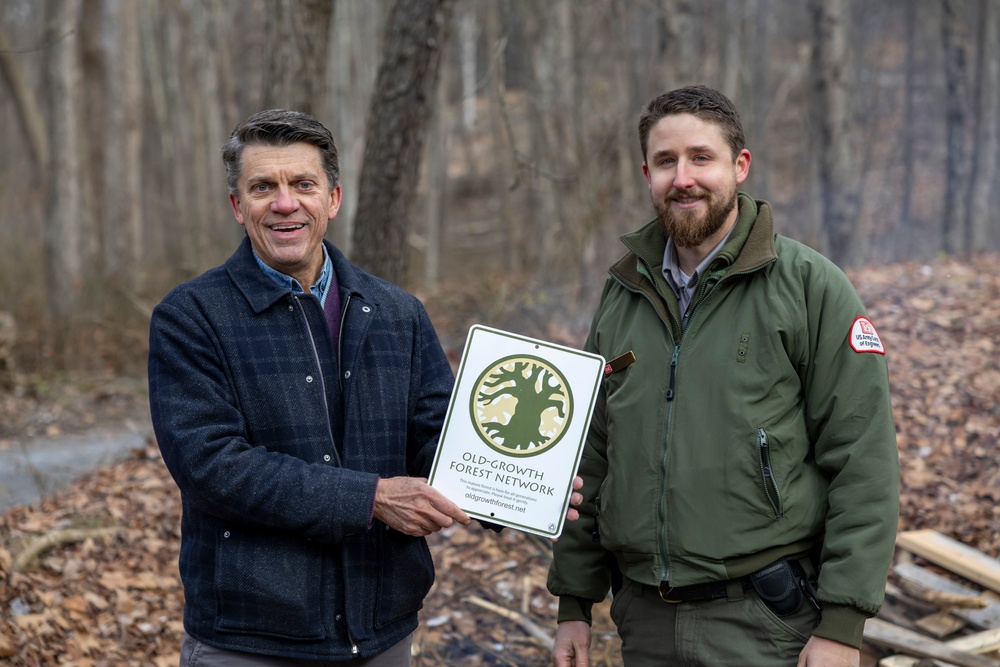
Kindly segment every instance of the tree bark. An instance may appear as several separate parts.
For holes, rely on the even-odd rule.
[[[105,0],[83,0],[80,4],[80,22],[79,37],[81,77],[88,84],[81,87],[82,104],[77,110],[80,126],[88,130],[81,134],[81,158],[88,168],[81,170],[81,206],[77,214],[82,245],[81,252],[83,265],[91,275],[99,274],[104,254],[103,249],[105,240],[98,222],[100,212],[106,210],[105,189],[105,167],[109,157],[106,149],[108,142],[106,120],[110,112],[108,100],[111,83],[107,38],[108,32],[104,10]]]
[[[348,257],[353,257],[353,227],[357,205],[368,108],[377,73],[386,12],[382,2],[340,2],[337,7],[337,19],[332,23],[333,47],[330,54],[334,85],[328,104],[332,114],[332,130],[339,149],[341,169],[342,201],[336,223],[328,228],[328,235]]]
[[[0,26],[0,71],[7,83],[17,114],[25,133],[33,163],[40,173],[47,173],[48,169],[49,151],[48,138],[40,105],[32,89],[25,80],[20,66],[11,49],[5,33]]]
[[[847,26],[846,0],[812,0],[812,9],[816,34],[814,59],[815,102],[817,106],[817,123],[820,135],[818,145],[820,191],[823,226],[827,240],[827,253],[831,260],[844,267],[857,261],[859,193],[853,176],[855,167],[851,142],[848,103],[850,91],[847,79],[849,69],[846,33]]]
[[[752,120],[749,127],[748,146],[753,157],[750,175],[754,196],[766,200],[770,200],[770,139],[768,129],[768,121],[772,100],[767,64],[769,63],[768,53],[770,46],[770,0],[756,0],[753,10],[755,25],[752,39],[744,40],[756,54],[750,66],[752,81],[750,88],[754,93],[748,100],[752,115]]]
[[[404,283],[408,264],[407,235],[410,227],[424,141],[434,102],[442,51],[451,24],[455,0],[395,0],[388,16],[383,44],[383,55],[373,93],[366,134],[365,151],[360,180],[359,202],[354,227],[354,261],[363,268],[392,282]]]
[[[464,129],[471,130],[475,127],[477,116],[477,44],[478,26],[477,17],[472,6],[468,5],[463,8],[459,16],[460,58],[462,101],[462,124]]]
[[[138,7],[130,0],[112,0],[109,14],[115,17],[112,25],[115,31],[108,90],[109,112],[101,121],[107,124],[106,139],[101,148],[107,155],[102,200],[107,203],[99,208],[98,223],[103,241],[105,275],[116,280],[130,291],[137,291],[140,285],[143,235],[142,230],[142,79]]]
[[[327,54],[334,3],[329,0],[275,0],[275,7],[272,17],[276,25],[270,34],[273,39],[268,50],[270,54],[264,105],[269,108],[289,108],[322,118],[326,114]]]
[[[964,247],[967,252],[978,252],[988,248],[989,234],[989,222],[993,217],[991,202],[997,168],[998,140],[997,120],[1000,116],[1000,52],[997,27],[998,14],[993,0],[980,0],[976,45],[976,53],[975,118],[972,136],[976,138],[972,145],[971,165],[972,169],[967,198],[969,203],[964,228]]]
[[[524,218],[512,215],[512,199],[511,192],[515,177],[517,148],[512,143],[516,140],[505,131],[509,127],[505,103],[506,89],[506,52],[508,37],[505,29],[502,3],[496,1],[489,8],[484,28],[490,51],[490,115],[489,120],[490,138],[497,171],[494,181],[498,184],[497,193],[499,200],[498,216],[504,239],[503,250],[504,264],[516,273],[522,271],[526,249]]]
[[[694,6],[691,0],[662,0],[661,27],[661,45],[664,92],[678,87],[698,83],[695,65],[698,61],[698,51],[696,38],[698,34],[698,28],[694,15]]]
[[[46,202],[45,243],[46,284],[53,336],[49,339],[53,345],[57,364],[66,367],[70,362],[69,334],[83,285],[82,240],[78,214],[81,204],[81,136],[77,113],[81,105],[81,94],[78,32],[79,24],[79,7],[75,0],[49,0],[47,19],[47,41],[50,45],[46,70],[46,88],[49,110],[50,171],[47,177],[50,187]]]
[[[913,186],[916,166],[914,158],[916,140],[915,117],[916,91],[916,58],[919,41],[918,36],[918,10],[916,2],[910,2],[906,8],[906,54],[904,78],[904,112],[902,120],[902,156],[903,176],[901,212],[897,229],[906,232],[906,235],[896,234],[901,237],[911,239],[906,242],[913,250],[913,241],[911,231],[916,229],[915,221],[912,217]]]
[[[958,0],[943,0],[942,39],[945,55],[945,70],[946,92],[945,99],[947,131],[946,183],[945,187],[941,247],[946,254],[954,254],[962,249],[962,230],[967,214],[966,184],[970,176],[967,140],[970,112],[966,46],[959,34],[959,25],[962,8],[966,4]]]

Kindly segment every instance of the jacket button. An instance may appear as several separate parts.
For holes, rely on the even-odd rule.
[[[327,454],[323,456],[324,461],[328,462],[331,460],[331,456],[328,454]]]
[[[224,538],[229,538],[231,534],[230,531],[225,531],[223,534]]]
[[[350,372],[349,370],[344,373],[344,377],[345,379],[349,379],[351,376],[351,370]]]
[[[338,614],[335,616],[335,620],[340,621],[341,621],[343,617],[342,614]]]
[[[371,312],[371,308],[368,306],[364,306],[363,305],[362,310],[364,313],[368,313]]]
[[[291,304],[289,304],[288,309],[290,311],[294,311],[294,306]]]
[[[305,377],[305,379],[307,383],[309,383],[313,382],[313,377],[310,375]]]

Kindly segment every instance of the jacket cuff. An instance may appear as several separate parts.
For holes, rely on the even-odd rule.
[[[865,623],[868,615],[853,607],[824,603],[821,622],[811,634],[849,645],[859,649],[861,647]]]
[[[593,604],[591,601],[573,596],[559,596],[558,622],[569,621],[584,621],[589,624],[592,624],[592,610]]]
[[[373,491],[371,499],[371,503],[369,509],[367,530],[371,530],[374,522],[374,514],[376,501],[377,485],[381,478],[381,475],[375,475],[375,487],[376,491]]]

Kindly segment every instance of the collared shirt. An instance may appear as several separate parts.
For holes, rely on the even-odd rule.
[[[315,294],[322,305],[324,304],[333,273],[332,262],[326,249],[323,245],[324,263],[317,283],[309,288],[310,293]],[[276,270],[264,263],[254,250],[254,257],[262,271],[279,285],[288,289],[297,294],[306,293],[297,280]]]
[[[732,233],[732,228],[695,269],[693,275],[689,276],[680,269],[677,257],[676,247],[671,237],[667,237],[667,242],[663,257],[662,272],[668,284],[676,295],[683,318],[682,325],[686,324],[689,314],[688,310],[701,275],[721,249]]]

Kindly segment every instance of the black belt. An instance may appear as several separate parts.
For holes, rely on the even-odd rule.
[[[710,582],[674,587],[667,582],[661,582],[658,587],[644,586],[655,591],[664,602],[673,603],[703,601],[727,597],[730,581],[737,581],[743,589],[750,587],[749,578],[740,578],[742,579]]]
[[[698,601],[705,601],[727,597],[730,584],[736,582],[745,590],[753,587],[749,576],[736,579],[708,582],[676,587],[671,586],[667,581],[662,582],[657,586],[643,585],[644,589],[649,589],[656,592],[663,601],[669,603],[676,603]],[[797,577],[803,576],[803,569],[797,561],[788,561]]]

